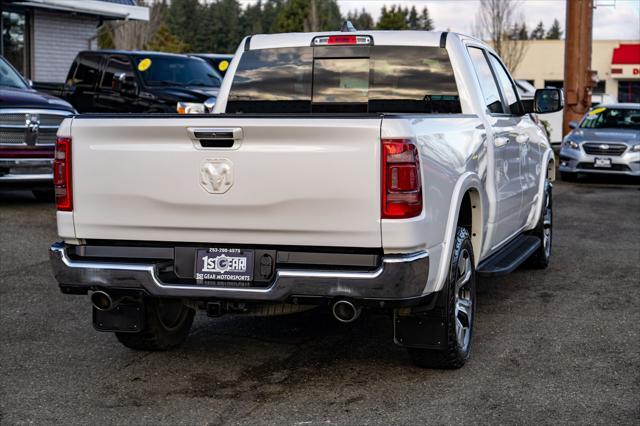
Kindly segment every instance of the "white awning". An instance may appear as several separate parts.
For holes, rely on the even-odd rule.
[[[26,0],[13,2],[13,4],[30,7],[64,11],[88,14],[118,19],[148,21],[149,19],[149,8],[141,6],[134,6],[105,1],[95,0],[86,0],[82,1],[72,0]]]

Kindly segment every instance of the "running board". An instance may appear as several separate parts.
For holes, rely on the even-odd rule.
[[[534,236],[521,234],[497,252],[479,264],[477,269],[477,273],[482,276],[496,276],[508,274],[512,272],[525,261],[539,248],[541,243],[540,239]]]

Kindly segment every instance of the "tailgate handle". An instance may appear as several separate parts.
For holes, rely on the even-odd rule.
[[[203,148],[232,148],[237,145],[239,141],[243,138],[243,133],[241,128],[188,128],[190,138],[199,144]]]

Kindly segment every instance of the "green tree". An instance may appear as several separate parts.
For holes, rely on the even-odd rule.
[[[324,31],[334,30],[338,30],[342,22],[342,18],[336,0],[288,0],[276,17],[272,29],[276,32]]]
[[[385,6],[382,7],[380,16],[376,28],[382,30],[404,30],[408,29],[408,9],[402,9],[400,6],[392,5],[390,9]]]
[[[246,33],[241,21],[242,8],[237,0],[220,0],[207,4],[203,15],[204,20],[200,22],[200,29],[202,36],[198,39],[204,42],[197,50],[220,53],[230,53],[235,52],[240,42]]]
[[[545,38],[548,39],[560,39],[562,36],[563,32],[561,29],[559,21],[555,18],[551,27],[547,32]]]
[[[146,50],[165,52],[181,53],[190,51],[190,46],[171,34],[166,24],[162,23],[148,44],[143,48]]]
[[[542,21],[541,20],[532,32],[531,31],[530,39],[535,40],[539,40],[544,38],[545,34],[544,25]]]
[[[261,0],[258,0],[255,4],[251,5],[252,4],[247,5],[241,15],[240,19],[242,28],[246,35],[261,33],[266,33],[267,29],[262,25],[264,24],[263,19],[264,8]]]
[[[360,13],[356,10],[347,14],[347,20],[351,21],[355,27],[359,30],[372,30],[375,26],[374,20],[370,14],[366,12],[363,7]]]
[[[207,33],[202,31],[206,25],[205,21],[207,17],[206,11],[207,7],[203,5],[197,0],[172,0],[166,9],[163,18],[163,22],[167,25],[169,32],[183,42],[191,46],[194,50],[203,51],[207,45]]]
[[[418,23],[419,29],[423,30],[430,31],[434,29],[433,22],[431,18],[428,10],[427,7],[424,7],[420,15]]]
[[[411,30],[416,30],[421,29],[419,19],[419,17],[416,9],[415,6],[412,6],[410,11],[408,15],[407,22],[408,28]]]
[[[522,23],[517,34],[517,39],[520,40],[527,40],[529,37],[528,30],[525,22],[522,22]]]
[[[284,0],[267,0],[263,5],[261,18],[263,30],[269,33],[275,32],[274,25],[276,18],[283,8],[284,6]]]

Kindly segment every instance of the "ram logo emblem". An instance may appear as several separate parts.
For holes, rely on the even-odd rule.
[[[214,194],[221,194],[227,192],[233,184],[233,177],[232,162],[227,159],[208,159],[203,162],[200,172],[200,185],[208,192]]]

